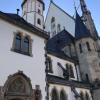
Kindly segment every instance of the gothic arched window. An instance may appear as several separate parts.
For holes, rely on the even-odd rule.
[[[23,50],[25,53],[29,53],[29,41],[28,37],[25,37],[23,43]]]
[[[55,17],[52,17],[51,22],[51,23],[55,22]]]
[[[90,100],[90,97],[88,93],[86,93],[86,100]]]
[[[38,17],[37,22],[40,26],[41,25],[41,21]]]
[[[88,51],[92,51],[91,50],[90,46],[88,42],[86,42],[86,44]]]
[[[85,100],[85,97],[83,92],[81,92],[80,95],[81,100]]]
[[[53,89],[51,94],[51,98],[53,99],[50,100],[59,100],[58,94],[56,89]]]
[[[19,34],[16,35],[15,44],[15,49],[19,51],[21,50],[21,35]]]
[[[64,91],[61,91],[60,94],[60,100],[67,100],[67,98]]]

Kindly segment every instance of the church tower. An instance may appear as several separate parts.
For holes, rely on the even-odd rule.
[[[44,23],[44,15],[43,17],[44,5],[45,7],[43,0],[23,0],[22,7],[22,15],[25,20],[35,26],[41,29],[43,29]]]
[[[95,45],[96,43],[94,39],[91,35],[89,31],[86,27],[81,19],[81,18],[76,12],[76,24],[75,31],[76,47],[77,53],[79,61],[80,69],[82,77],[83,80],[86,81],[94,82],[97,78],[98,79],[100,80],[100,58],[99,60],[97,50]]]
[[[84,0],[80,0],[80,3],[82,12],[83,16],[82,14],[83,20],[86,26],[90,32],[91,34],[94,38],[95,39],[96,39],[97,41],[98,35],[94,22],[92,18],[91,13],[87,8],[86,4]]]

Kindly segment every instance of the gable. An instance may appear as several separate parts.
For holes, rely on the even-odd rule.
[[[55,21],[56,25],[55,23],[56,27],[59,23],[61,26],[61,30],[65,29],[64,28],[70,33],[72,33],[70,34],[74,36],[75,32],[75,21],[73,17],[72,17],[59,7],[54,3],[52,1],[49,6],[48,12],[46,17],[45,24],[45,30],[49,32],[51,32],[51,21],[52,17],[55,17]]]

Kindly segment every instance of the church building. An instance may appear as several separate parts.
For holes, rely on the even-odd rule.
[[[100,96],[100,55],[99,50],[100,52],[100,39],[91,15],[84,0],[80,0],[80,4],[82,11],[82,16],[79,16],[77,10],[74,18],[66,12],[51,0],[47,14],[45,20],[43,13],[45,9],[45,2],[42,0],[22,0],[22,17],[18,14],[4,12],[0,11],[0,56],[0,100],[99,100]]]

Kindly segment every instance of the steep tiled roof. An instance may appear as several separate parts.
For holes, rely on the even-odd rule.
[[[74,37],[64,29],[64,30],[59,33],[49,40],[48,43],[49,44],[51,45],[52,43],[52,47],[56,48],[57,49],[62,49],[63,47],[72,43],[74,43]],[[50,45],[50,47],[51,47],[51,46]]]
[[[69,60],[67,59],[72,60],[72,58],[66,55],[65,54],[62,50],[62,48],[63,48],[67,45],[72,44],[70,43],[74,43],[74,38],[71,34],[70,36],[70,32],[69,34],[65,29],[52,38],[48,40],[46,47],[48,53],[54,54],[55,56],[65,59]]]
[[[75,30],[75,38],[76,40],[86,37],[91,37],[91,35],[89,31],[86,27],[81,18],[76,11],[76,17]]]
[[[45,31],[38,28],[24,20],[22,17],[16,14],[9,13],[5,13],[0,11],[0,18],[1,18],[13,24],[18,26],[19,27],[31,32],[41,37],[48,39],[50,37],[47,35],[47,31],[46,33]]]

